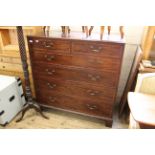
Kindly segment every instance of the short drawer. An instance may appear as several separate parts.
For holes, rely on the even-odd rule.
[[[109,87],[113,87],[115,88],[117,84],[118,75],[116,73],[104,71],[100,71],[89,69],[81,69],[73,67],[72,68],[60,66],[43,64],[44,63],[35,63],[34,65],[33,63],[33,67],[34,79],[36,75],[37,76],[43,75],[47,77],[48,78],[55,78],[60,80],[64,80],[77,81],[82,82],[89,83],[97,85],[103,85]]]
[[[82,42],[75,41],[77,42],[72,42],[72,52],[75,53],[81,53],[85,54],[89,55],[88,54],[100,56],[109,57],[120,58],[122,57],[124,45],[120,44],[113,43],[109,43],[103,42],[104,43],[94,42],[96,43],[89,41],[90,42],[86,41],[80,41]]]
[[[51,92],[51,94],[54,92],[58,92],[65,95],[71,94],[73,96],[79,98],[84,98],[94,100],[101,100],[101,99],[105,100],[105,101],[110,99],[110,100],[114,101],[115,93],[115,89],[111,87],[107,87],[103,86],[102,87],[98,87],[91,85],[85,84],[81,85],[81,83],[77,82],[63,81],[55,79],[50,79],[43,76],[40,76],[38,79],[37,76],[35,81],[36,91],[40,91],[41,90],[44,92]]]
[[[49,51],[51,50],[57,52],[70,53],[70,42],[66,40],[61,40],[46,38],[28,38],[28,40],[30,48],[34,50],[37,49],[49,50]]]
[[[90,56],[80,55],[66,55],[54,53],[46,52],[42,52],[38,50],[31,53],[32,61],[35,62],[42,62],[54,64],[58,64],[72,66],[82,67],[98,69],[111,71],[116,72],[118,72],[121,64],[120,59],[114,58],[104,58]]]
[[[57,94],[49,95],[51,94],[42,95],[44,94],[40,92],[40,93],[36,94],[38,95],[36,100],[41,104],[48,106],[54,107],[57,108],[71,111],[81,113],[90,115],[94,116],[103,117],[109,116],[110,117],[112,116],[112,112],[113,106],[110,104],[109,104],[102,100],[97,102],[98,101],[84,100],[76,99],[76,98],[68,96]]]

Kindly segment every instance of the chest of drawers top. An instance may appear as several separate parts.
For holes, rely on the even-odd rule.
[[[88,41],[98,41],[102,42],[103,41],[108,42],[121,43],[125,43],[125,39],[124,38],[122,39],[119,35],[115,34],[117,35],[106,35],[106,34],[101,38],[99,33],[94,33],[87,37],[85,34],[86,33],[78,32],[71,32],[70,34],[64,35],[60,32],[55,31],[51,32],[50,32],[46,34],[44,32],[38,33],[34,35],[28,35],[29,39],[31,37],[44,38],[48,39],[52,38],[66,40],[81,40],[85,41],[83,40]]]
[[[50,50],[58,52],[69,53],[73,52],[76,53],[87,54],[85,53],[92,54],[97,54],[105,56],[108,54],[108,55],[112,55],[114,54],[113,51],[120,50],[121,47],[124,46],[125,41],[119,38],[115,37],[104,36],[106,37],[102,39],[100,39],[99,34],[95,36],[87,37],[82,33],[71,33],[71,34],[66,36],[62,36],[62,33],[52,33],[52,34],[48,36],[44,35],[37,36],[28,36],[28,39],[29,45],[33,45],[34,50],[36,48],[37,48],[45,50]]]
[[[118,71],[120,67],[124,49],[124,42],[120,40],[120,41],[115,42],[104,40],[97,39],[92,37],[91,38],[79,37],[79,34],[76,39],[75,35],[74,37],[70,36],[62,37],[61,36],[57,37],[53,36],[49,37],[43,36],[28,36],[28,43],[30,51],[31,59],[35,62],[41,62],[45,64],[50,64],[49,63],[62,65],[67,66],[82,67],[94,69],[101,69],[107,71],[111,71],[116,72]]]

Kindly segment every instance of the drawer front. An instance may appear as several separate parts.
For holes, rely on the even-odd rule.
[[[75,99],[77,98],[62,95],[58,94],[53,94],[51,95],[47,93],[44,96],[42,93],[38,93],[37,99],[37,103],[38,102],[44,105],[51,106],[58,108],[59,108],[72,111],[86,114],[94,116],[106,117],[111,117],[112,115],[112,107],[113,106],[109,105],[103,101],[97,102],[98,101],[85,100]]]
[[[107,70],[111,71],[116,72],[119,70],[120,66],[120,61],[119,59],[109,58],[104,58],[90,56],[80,55],[65,55],[53,53],[47,52],[39,52],[39,50],[31,53],[32,60],[38,62],[43,62],[55,64],[59,64],[71,66],[84,67],[98,69]]]
[[[33,49],[38,49],[49,50],[49,51],[51,50],[57,52],[70,53],[70,42],[65,40],[50,39],[48,38],[28,38],[29,46]]]
[[[76,82],[62,81],[55,79],[49,79],[43,76],[41,77],[36,79],[35,82],[36,87],[36,91],[38,91],[42,90],[42,92],[51,92],[51,94],[54,92],[58,92],[65,95],[71,94],[73,96],[79,98],[85,98],[93,100],[101,100],[101,99],[105,100],[109,99],[112,101],[114,101],[115,93],[114,89],[111,87],[107,87],[107,88],[103,86],[101,87],[97,87],[90,85],[81,85],[80,83]]]
[[[72,42],[72,51],[73,53],[77,53],[90,54],[99,56],[108,57],[121,58],[123,53],[123,50],[124,46],[120,44],[108,43],[101,43],[87,42],[81,41],[83,42]]]
[[[61,80],[66,80],[77,81],[82,82],[89,83],[97,85],[103,85],[108,87],[112,87],[115,88],[117,84],[117,78],[118,78],[116,74],[112,72],[109,72],[84,69],[70,68],[65,68],[61,66],[47,65],[40,63],[35,63],[37,64],[33,64],[34,79],[36,74],[36,76],[42,75],[46,76],[48,78],[55,78]]]

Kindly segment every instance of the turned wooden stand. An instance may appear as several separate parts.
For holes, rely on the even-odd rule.
[[[24,115],[29,109],[33,109],[40,113],[41,116],[47,119],[47,117],[43,114],[40,106],[34,101],[33,101],[31,88],[30,87],[30,82],[29,75],[28,66],[26,54],[25,42],[24,39],[22,26],[17,26],[17,34],[18,38],[19,48],[22,64],[24,74],[25,82],[25,93],[27,102],[26,103],[22,110],[19,112],[22,114],[20,118],[15,122],[17,122],[21,121],[23,119]]]

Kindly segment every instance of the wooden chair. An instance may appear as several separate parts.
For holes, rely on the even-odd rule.
[[[130,110],[130,122],[129,127],[132,128],[155,128],[155,84],[154,86],[155,80],[155,73],[147,73],[145,74],[138,74],[137,82],[135,90],[135,92],[129,92],[128,95],[128,103]]]

